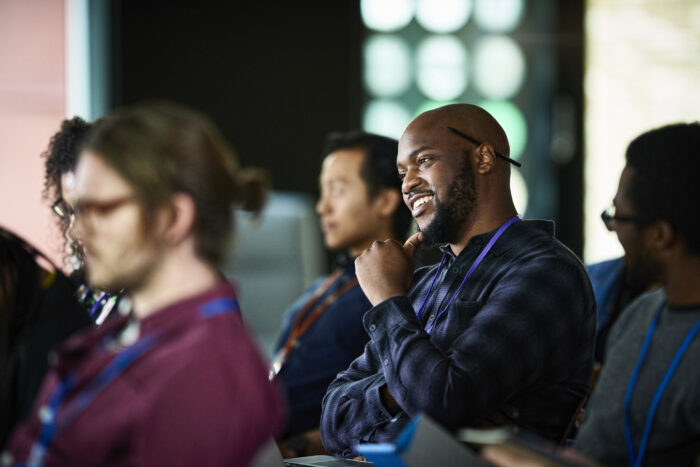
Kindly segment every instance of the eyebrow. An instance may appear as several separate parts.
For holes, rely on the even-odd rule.
[[[418,154],[427,149],[430,149],[430,146],[424,145],[413,151],[409,154],[408,158],[409,160],[415,158]],[[397,169],[401,167],[401,165],[397,160]]]

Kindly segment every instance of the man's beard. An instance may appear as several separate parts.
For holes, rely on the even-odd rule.
[[[624,279],[628,287],[636,290],[640,293],[649,289],[652,284],[661,282],[661,274],[662,268],[647,252],[636,252],[638,253],[626,254],[625,261]]]
[[[423,230],[423,244],[432,245],[439,243],[456,243],[463,232],[476,203],[475,181],[472,166],[465,157],[461,171],[448,188],[445,201],[441,201],[435,195],[435,217]]]

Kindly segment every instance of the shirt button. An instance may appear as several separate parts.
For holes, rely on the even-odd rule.
[[[435,320],[435,314],[431,314],[429,317],[428,321],[429,323]]]
[[[370,324],[369,329],[370,332],[372,332],[376,330],[376,325],[374,324]]]
[[[459,273],[460,269],[457,267],[453,267],[451,270],[451,272],[455,274]]]
[[[387,358],[388,359],[384,359],[383,364],[386,366],[390,365],[389,364],[389,359]]]

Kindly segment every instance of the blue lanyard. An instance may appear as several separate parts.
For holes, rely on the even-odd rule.
[[[629,465],[633,467],[641,466],[644,457],[651,431],[655,414],[663,394],[674,373],[691,343],[700,329],[700,321],[689,331],[673,359],[655,393],[647,415],[639,450],[635,453],[634,439],[632,433],[630,410],[631,399],[640,374],[643,363],[651,343],[654,332],[659,321],[662,310],[666,305],[665,301],[660,307],[650,326],[642,347],[639,358],[631,378],[625,395],[624,406],[624,429],[629,461]]]
[[[509,226],[521,219],[517,215],[507,221],[502,225],[498,229],[473,263],[457,289],[447,304],[437,316],[427,331],[429,334],[437,323],[453,302],[468,279],[476,268],[482,261],[493,246]],[[418,319],[421,320],[422,315],[435,283],[445,262],[446,254],[444,254],[436,273],[432,281],[427,294],[417,314]]]
[[[78,381],[78,375],[74,372],[65,376],[52,392],[46,405],[40,409],[39,414],[41,425],[39,436],[33,444],[26,465],[35,466],[43,465],[44,458],[54,439],[62,433],[78,416],[83,413],[100,393],[108,386],[128,367],[137,359],[153,348],[162,337],[162,333],[152,333],[141,338],[132,345],[121,352],[77,395],[73,401],[64,411],[59,421],[58,414],[64,399]],[[206,319],[225,313],[239,312],[240,308],[237,301],[233,296],[210,300],[199,307],[199,319]]]

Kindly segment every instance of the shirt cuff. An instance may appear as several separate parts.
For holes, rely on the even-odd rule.
[[[411,302],[407,296],[399,296],[397,297],[392,297],[380,303],[366,312],[363,318],[363,324],[366,331],[370,338],[376,343],[386,337],[388,332],[397,326],[406,327],[414,326],[420,330],[420,324],[416,316]]]

